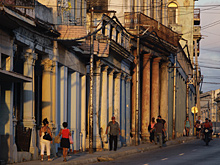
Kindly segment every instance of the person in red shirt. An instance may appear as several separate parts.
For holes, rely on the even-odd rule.
[[[69,130],[68,128],[67,130],[67,126],[68,126],[67,122],[63,122],[63,125],[64,129],[61,129],[59,133],[59,136],[63,135],[62,136],[61,142],[61,146],[63,149],[63,156],[64,160],[62,161],[66,162],[67,161],[66,156],[67,156],[68,148],[70,148],[70,145],[69,136],[71,136],[71,134]]]
[[[211,126],[210,123],[207,117],[205,120],[205,123],[203,123],[203,128],[209,128],[210,130]]]
[[[211,127],[210,123],[208,119],[208,118],[205,119],[205,123],[203,123],[203,136],[202,134],[204,140],[204,134],[205,128],[208,128],[210,131]]]

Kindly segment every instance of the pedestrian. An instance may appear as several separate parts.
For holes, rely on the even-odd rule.
[[[154,134],[155,130],[153,129],[155,124],[156,124],[155,119],[154,117],[153,117],[148,127],[148,131],[150,132],[150,142],[152,143],[154,140]]]
[[[198,120],[196,122],[196,132],[197,138],[198,140],[201,136],[201,131],[202,125],[201,116],[198,116]]]
[[[186,119],[184,123],[184,128],[186,132],[186,136],[189,136],[189,132],[191,127],[191,121],[189,120],[189,116],[186,116]]]
[[[120,135],[120,128],[118,122],[115,121],[115,117],[113,115],[112,119],[113,120],[109,122],[106,129],[106,135],[108,132],[108,127],[110,127],[110,133],[109,131],[110,139],[109,137],[110,145],[110,152],[112,149],[112,145],[114,140],[114,151],[118,150],[117,149],[117,143],[118,135]]]
[[[69,138],[71,135],[70,131],[71,130],[67,129],[68,124],[67,122],[63,122],[63,124],[62,124],[64,129],[61,129],[59,133],[59,137],[60,136],[62,135],[61,142],[61,146],[63,149],[63,159],[64,157],[63,161],[66,162],[67,160],[66,158],[68,150],[70,147],[70,142]]]
[[[43,121],[43,125],[44,125],[40,130],[40,137],[41,153],[41,161],[43,161],[44,151],[46,146],[46,148],[48,159],[48,161],[52,161],[52,159],[50,157],[50,144],[52,144],[52,134],[50,129],[48,125],[49,125],[49,123],[47,119],[46,117]]]
[[[164,128],[163,131],[162,135],[163,143],[165,143],[166,135],[166,129],[167,127],[166,120],[162,119],[160,114],[158,117],[159,120],[161,120],[161,124],[162,123]]]
[[[157,119],[157,123],[154,125],[155,133],[154,140],[156,145],[157,143],[157,136],[159,136],[159,144],[161,148],[162,146],[162,136],[164,129],[164,127],[161,120],[159,119]]]

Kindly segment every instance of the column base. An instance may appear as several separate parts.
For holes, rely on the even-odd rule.
[[[34,119],[23,119],[23,123],[24,127],[31,128],[31,129],[34,128],[34,127],[36,124]]]
[[[38,160],[38,155],[39,157],[38,153],[38,149],[35,145],[35,147],[30,147],[29,151],[33,156],[33,160]]]
[[[149,137],[150,139],[150,134],[145,134],[143,135],[142,136],[142,140],[141,138],[142,142],[149,142],[150,141]]]
[[[102,140],[103,148],[104,150],[108,150],[109,149],[108,142],[108,138],[106,134],[102,135]]]
[[[100,136],[94,136],[93,139],[93,148],[97,149],[95,150],[98,151],[102,151],[103,150],[102,145],[101,139]]]

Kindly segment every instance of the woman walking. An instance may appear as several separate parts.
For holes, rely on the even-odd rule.
[[[153,129],[155,124],[156,124],[155,119],[154,117],[153,117],[148,127],[148,131],[150,132],[150,142],[152,143],[154,140],[154,134],[155,130]]]
[[[52,136],[50,128],[48,126],[49,123],[46,117],[43,121],[43,125],[44,125],[40,130],[40,137],[41,153],[41,161],[43,161],[44,151],[46,146],[46,148],[48,159],[48,161],[52,161],[52,159],[50,159],[50,144],[52,144]],[[48,133],[51,138],[51,140],[46,140],[45,137],[46,133],[47,135]]]
[[[68,122],[63,122],[63,125],[64,129],[61,129],[59,133],[59,136],[63,135],[62,136],[61,142],[61,146],[63,149],[63,156],[64,160],[62,161],[66,162],[67,160],[66,158],[68,150],[70,147],[70,143],[69,136],[71,136],[71,134],[69,130],[70,129],[67,129],[68,124],[66,123]]]
[[[191,123],[189,119],[189,116],[187,116],[185,122],[184,123],[184,127],[186,131],[186,136],[189,136],[189,132],[191,127]]]

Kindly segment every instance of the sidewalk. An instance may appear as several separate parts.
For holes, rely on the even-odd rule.
[[[67,156],[67,159],[68,161],[64,163],[63,161],[63,157],[55,157],[52,162],[48,162],[47,160],[44,160],[44,162],[42,162],[39,160],[35,161],[31,161],[19,163],[20,164],[30,164],[30,163],[34,165],[43,164],[72,164],[77,165],[82,164],[95,163],[99,161],[110,161],[120,157],[126,156],[132,154],[143,152],[155,149],[159,149],[159,145],[152,144],[148,143],[144,144],[141,144],[137,146],[131,146],[118,148],[118,150],[116,151],[105,151],[95,152],[92,154],[87,153],[89,152],[80,153]],[[178,138],[174,140],[168,141],[166,142],[166,146],[175,145],[187,142],[193,140],[195,140],[195,137],[193,136],[189,137],[184,137]]]

